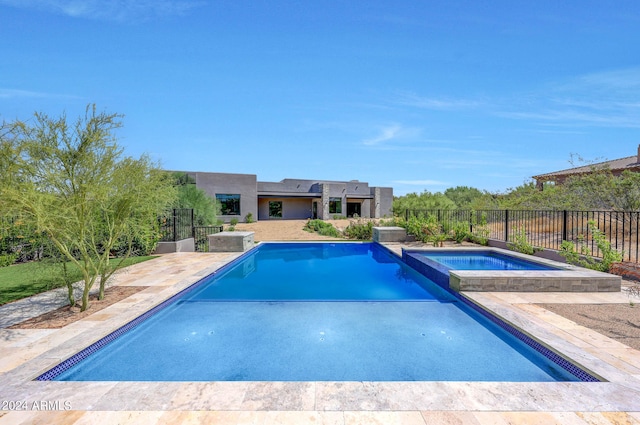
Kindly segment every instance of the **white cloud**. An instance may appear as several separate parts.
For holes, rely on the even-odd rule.
[[[377,135],[371,138],[363,140],[362,144],[369,146],[378,146],[387,144],[387,142],[403,139],[410,139],[420,134],[420,129],[407,127],[397,124],[381,127]]]
[[[565,109],[542,109],[538,111],[508,112],[500,113],[503,117],[518,119],[550,122],[557,125],[574,126],[578,125],[583,126],[617,127],[630,128],[640,128],[640,108],[633,108],[618,114],[612,113],[581,110],[573,108]]]
[[[47,97],[47,94],[35,92],[23,90],[9,89],[0,88],[0,99],[26,98],[34,98]]]
[[[140,20],[145,20],[163,16],[182,15],[195,8],[205,4],[200,0],[0,0],[0,4],[27,9],[43,10],[76,18],[81,18],[122,22]]]
[[[582,87],[588,87],[607,90],[607,91],[616,90],[624,92],[631,90],[637,92],[640,88],[640,67],[630,68],[588,74],[580,77],[574,83],[569,84],[569,88]]]
[[[398,125],[393,125],[391,126],[385,127],[381,129],[380,134],[373,138],[364,140],[362,144],[369,145],[376,145],[395,139],[401,131],[401,127]]]
[[[74,99],[78,98],[77,96],[61,94],[40,92],[24,90],[16,89],[0,88],[0,99],[8,99],[31,98],[49,98],[70,99]]]
[[[414,93],[408,93],[399,93],[393,101],[394,103],[405,106],[410,106],[423,109],[440,110],[450,110],[473,109],[480,107],[483,103],[475,100],[448,98],[436,98],[420,96]]]
[[[525,101],[514,100],[495,114],[503,117],[522,120],[536,121],[556,126],[589,126],[631,128],[640,128],[640,68],[625,69],[589,74],[576,77],[570,80],[556,83],[543,88],[529,96],[523,96]]]

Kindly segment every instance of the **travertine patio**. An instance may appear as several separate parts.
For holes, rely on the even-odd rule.
[[[416,382],[50,382],[32,381],[38,375],[235,258],[237,254],[174,253],[132,267],[117,276],[118,284],[150,287],[91,316],[59,329],[0,329],[0,424],[43,423],[250,423],[283,423],[354,424],[358,423],[405,424],[457,423],[472,424],[541,423],[578,424],[640,423],[640,352],[534,305],[540,303],[625,303],[629,301],[624,293],[465,293],[471,298],[539,340],[569,357],[609,382],[592,383]]]

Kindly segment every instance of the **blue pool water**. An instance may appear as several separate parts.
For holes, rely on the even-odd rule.
[[[74,364],[53,379],[75,381],[377,381],[441,380],[446,381],[573,381],[577,378],[468,307],[451,294],[412,269],[378,244],[264,244],[232,266],[203,281],[137,326],[82,360],[72,359]]]
[[[412,255],[420,255],[437,262],[452,270],[560,270],[554,267],[505,255],[490,251],[476,252],[468,251],[464,252],[412,252]]]
[[[297,244],[265,244],[247,256],[244,260],[187,296],[187,300],[247,300],[273,301],[312,300],[330,301],[345,300],[353,301],[394,300],[453,300],[451,296],[439,287],[427,284],[418,272],[401,264],[390,252],[376,245],[356,243],[301,243]]]

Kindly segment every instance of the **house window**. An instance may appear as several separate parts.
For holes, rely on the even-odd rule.
[[[282,218],[282,201],[270,201],[269,204],[269,217],[272,218]]]
[[[216,194],[216,200],[220,203],[221,207],[221,215],[240,215],[240,194]]]
[[[330,199],[329,197],[329,213],[332,214],[342,214],[341,198],[335,198],[331,197]]]

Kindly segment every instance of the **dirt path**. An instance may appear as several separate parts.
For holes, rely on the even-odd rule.
[[[308,241],[317,240],[337,240],[334,238],[323,236],[303,230],[307,220],[267,220],[251,223],[239,223],[235,228],[236,231],[254,231],[254,241],[279,241],[304,240]],[[343,220],[330,220],[329,223],[333,224],[337,229],[341,230],[349,226],[350,220],[345,219]]]

